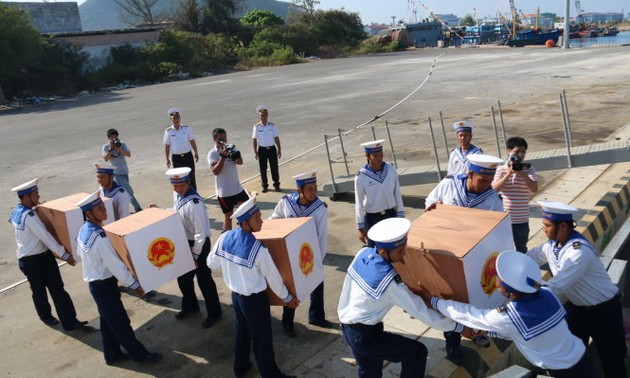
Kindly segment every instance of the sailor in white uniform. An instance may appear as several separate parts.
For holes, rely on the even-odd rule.
[[[355,217],[359,240],[372,248],[375,244],[367,238],[367,233],[373,225],[384,219],[395,217],[404,217],[405,213],[396,168],[393,164],[383,161],[383,139],[360,144],[364,149],[367,162],[356,174],[354,185],[355,193]]]
[[[270,219],[277,219],[303,217],[312,217],[315,222],[317,235],[319,243],[320,257],[322,264],[327,251],[327,205],[317,195],[317,171],[308,171],[292,177],[295,181],[297,186],[297,192],[283,196],[276,206]],[[324,302],[324,284],[323,282],[310,294],[309,320],[309,324],[325,328],[332,328],[334,324],[325,319]],[[287,335],[291,337],[295,336],[294,322],[295,310],[285,306],[283,309],[282,324],[284,330]]]
[[[234,363],[234,374],[238,377],[244,376],[251,366],[249,356],[252,346],[260,375],[264,378],[289,377],[281,372],[275,361],[271,328],[271,317],[269,299],[265,291],[268,286],[284,303],[287,307],[296,308],[300,302],[290,294],[266,247],[254,237],[253,233],[260,231],[263,223],[260,210],[253,196],[234,211],[232,218],[237,220],[239,227],[224,233],[220,236],[207,259],[208,266],[213,269],[221,268],[226,286],[232,291],[232,300],[235,313],[236,337]]]
[[[199,304],[194,287],[194,278],[197,277],[197,283],[204,298],[207,312],[207,317],[201,324],[203,328],[208,328],[215,324],[222,316],[222,311],[216,286],[211,274],[211,271],[205,263],[211,248],[210,238],[211,234],[210,222],[203,199],[190,184],[190,177],[191,169],[186,167],[168,169],[165,174],[168,176],[173,187],[174,203],[173,208],[181,218],[196,268],[177,278],[178,285],[182,293],[182,309],[175,315],[176,319],[182,319],[193,313],[199,313]]]
[[[456,133],[459,146],[452,151],[449,156],[447,175],[451,175],[455,176],[461,174],[467,174],[468,170],[468,157],[474,154],[483,153],[483,150],[471,144],[473,125],[471,121],[458,121],[453,124]]]
[[[587,345],[590,337],[596,346],[605,377],[628,377],[624,361],[626,353],[622,313],[622,306],[618,287],[612,281],[599,257],[599,253],[594,245],[576,230],[573,215],[578,209],[562,203],[549,201],[538,201],[542,208],[542,219],[543,229],[549,241],[527,252],[538,264],[548,263],[553,276],[547,283],[548,287],[560,297],[566,297],[567,321],[572,332]]]
[[[75,206],[80,208],[86,220],[77,237],[78,247],[78,256],[82,262],[83,280],[88,283],[89,289],[97,306],[100,317],[100,330],[105,360],[108,365],[112,365],[119,361],[130,358],[138,362],[147,363],[156,362],[162,358],[162,354],[149,352],[143,344],[136,339],[130,320],[121,300],[121,295],[118,289],[118,281],[135,291],[141,297],[144,293],[142,287],[116,253],[102,226],[108,215],[98,191],[87,196]],[[121,352],[121,346],[125,349],[126,353]]]
[[[114,211],[114,219],[118,220],[130,215],[129,207],[131,202],[131,198],[124,188],[118,185],[114,180],[114,173],[115,167],[109,164],[95,163],[96,171],[96,179],[100,186],[99,192],[102,197],[106,197],[112,200]]]
[[[454,176],[448,176],[441,181],[430,193],[425,200],[425,206],[427,211],[435,208],[438,203],[478,209],[498,211],[503,212],[503,206],[502,201],[497,192],[492,189],[491,185],[496,169],[502,160],[493,156],[480,154],[476,154],[468,157],[469,163],[469,171],[465,174]]]
[[[443,315],[468,327],[488,331],[489,336],[513,340],[517,348],[526,359],[534,365],[553,377],[576,378],[580,377],[589,378],[595,375],[587,355],[585,345],[571,333],[565,319],[566,312],[557,296],[549,288],[542,287],[539,267],[531,258],[517,251],[503,251],[496,260],[497,281],[495,286],[508,300],[504,305],[496,309],[481,309],[465,303],[422,295],[430,302],[432,307],[440,311]]]
[[[428,308],[420,297],[416,296],[403,282],[392,266],[392,262],[404,261],[407,234],[410,228],[410,222],[403,218],[391,218],[382,221],[373,226],[368,233],[369,238],[375,242],[375,248],[365,247],[358,252],[348,269],[344,282],[338,307],[338,314],[344,338],[351,347],[358,365],[358,377],[381,377],[384,360],[402,363],[400,377],[424,377],[426,365],[427,349],[421,342],[399,335],[383,331],[383,319],[394,306],[398,306],[415,318],[437,329],[463,331],[463,326],[448,319],[437,312]]]
[[[37,313],[41,321],[47,325],[52,326],[60,323],[52,314],[52,310],[48,300],[47,290],[49,291],[58,315],[64,329],[69,330],[84,326],[88,322],[77,320],[75,308],[71,298],[64,288],[64,283],[55,257],[65,261],[72,266],[76,265],[74,258],[49,232],[37,214],[37,208],[40,198],[37,184],[39,179],[35,179],[10,189],[16,192],[20,201],[12,212],[9,222],[15,227],[16,251],[19,268],[27,278],[31,289],[33,302]]]

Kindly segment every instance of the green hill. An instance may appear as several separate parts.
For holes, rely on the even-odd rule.
[[[82,28],[85,31],[112,29],[122,29],[132,27],[121,20],[119,8],[114,0],[88,0],[79,6]],[[244,15],[249,11],[254,9],[267,10],[272,12],[286,20],[290,3],[282,1],[270,0],[244,0],[243,11],[238,14],[238,16]],[[156,11],[162,11],[173,14],[177,8],[178,0],[159,0],[156,6]]]

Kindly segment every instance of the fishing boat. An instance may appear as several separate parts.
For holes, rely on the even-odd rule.
[[[605,27],[600,35],[605,37],[608,36],[616,36],[619,32],[619,30],[614,26],[610,27]]]
[[[557,29],[552,30],[546,32],[533,30],[523,30],[518,32],[514,35],[510,36],[507,40],[505,40],[504,44],[511,47],[522,47],[528,45],[544,45],[548,40],[552,40],[556,44],[561,33],[561,31]]]

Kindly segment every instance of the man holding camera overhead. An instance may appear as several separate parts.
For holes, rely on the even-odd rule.
[[[112,128],[107,131],[107,137],[110,142],[102,146],[102,155],[105,162],[109,162],[114,168],[114,181],[126,191],[129,195],[135,212],[142,210],[141,206],[135,197],[133,190],[129,182],[129,172],[126,160],[127,157],[131,157],[131,152],[125,143],[120,140],[118,131]]]
[[[506,142],[508,161],[503,165],[498,167],[495,174],[492,185],[493,189],[501,195],[503,203],[504,211],[509,213],[511,218],[513,235],[516,250],[523,253],[527,252],[527,243],[529,235],[529,199],[531,193],[535,193],[538,189],[535,170],[532,165],[524,162],[528,145],[525,139],[521,137],[511,137]]]
[[[242,165],[243,161],[240,151],[233,145],[227,143],[227,134],[225,130],[221,128],[215,128],[212,133],[215,145],[209,152],[207,157],[211,170],[215,176],[215,188],[220,206],[224,215],[224,219],[223,230],[232,230],[232,221],[231,216],[235,207],[239,204],[247,201],[249,197],[242,187],[238,176],[237,165]]]

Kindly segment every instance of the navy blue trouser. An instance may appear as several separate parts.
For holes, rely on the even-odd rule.
[[[396,208],[392,208],[386,210],[381,213],[365,213],[365,231],[367,232],[373,226],[377,223],[385,219],[392,218],[396,217]],[[374,247],[375,245],[373,241],[368,239],[368,247]]]
[[[199,312],[199,303],[195,292],[194,283],[194,277],[197,276],[197,282],[205,301],[206,308],[208,317],[216,317],[220,316],[222,312],[216,285],[211,274],[211,269],[207,266],[206,261],[208,255],[210,251],[210,239],[207,237],[197,261],[199,266],[189,272],[177,278],[178,285],[182,293],[182,311],[191,312]],[[194,242],[189,241],[189,245]]]
[[[529,223],[525,222],[527,223],[512,224],[512,230],[515,247],[516,251],[527,253],[527,245],[529,234],[530,229],[529,228]]]
[[[606,378],[628,377],[624,361],[626,353],[626,349],[622,313],[622,305],[619,294],[610,299],[595,306],[577,306],[568,301],[565,307],[568,313],[566,318],[570,331],[587,345],[590,336],[592,338],[600,359],[603,371]]]
[[[309,318],[309,322],[320,322],[325,320],[324,299],[324,281],[319,285],[318,285],[310,295]],[[283,327],[288,328],[293,328],[295,314],[295,310],[285,306],[283,307],[282,322]]]
[[[275,187],[280,185],[279,178],[278,161],[277,150],[275,146],[269,147],[258,147],[258,155],[259,167],[261,178],[262,188],[268,188],[267,168],[269,163],[272,179]]]
[[[427,354],[427,348],[421,342],[410,339],[403,336],[383,331],[383,323],[379,323],[373,326],[360,324],[342,324],[342,333],[352,350],[358,365],[358,376],[362,378],[382,378],[383,361],[400,362],[402,366],[400,377],[405,378],[415,377],[423,378],[425,374]]]
[[[234,372],[236,376],[242,376],[246,370],[249,364],[249,355],[252,344],[255,357],[261,378],[270,378],[283,376],[275,361],[271,328],[271,318],[269,300],[265,292],[262,292],[245,296],[232,292],[232,300],[235,313],[236,337],[235,349]]]
[[[118,289],[117,281],[115,277],[103,280],[89,282],[89,289],[96,303],[100,317],[100,330],[102,341],[104,356],[106,361],[116,361],[121,354],[120,345],[124,348],[132,359],[139,362],[145,360],[149,353],[143,344],[138,341],[132,328],[130,320],[121,300],[121,295]]]
[[[19,268],[25,275],[29,282],[32,293],[32,297],[36,311],[40,319],[44,320],[52,317],[51,307],[48,301],[47,288],[50,293],[58,315],[63,326],[70,326],[76,319],[76,311],[70,296],[65,290],[63,281],[55,258],[51,251],[47,251],[40,254],[24,257],[18,260],[18,264]]]
[[[187,167],[191,168],[191,171],[189,175],[190,180],[190,184],[195,190],[197,189],[195,175],[195,162],[193,153],[191,151],[185,154],[172,154],[171,158],[172,160],[172,168]]]
[[[567,369],[557,370],[550,370],[552,369],[543,370],[543,372],[552,377],[559,378],[591,378],[596,376],[592,365],[589,359],[587,351],[585,351],[581,359],[573,366]]]

